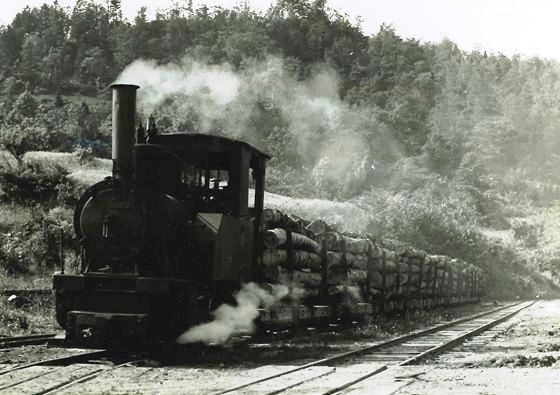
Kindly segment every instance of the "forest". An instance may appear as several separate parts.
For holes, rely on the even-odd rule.
[[[149,20],[143,7],[132,21],[123,17],[119,0],[103,2],[79,0],[71,10],[57,4],[23,9],[8,26],[0,26],[0,142],[6,155],[0,157],[0,199],[4,205],[32,207],[47,219],[57,207],[67,211],[78,193],[60,168],[42,167],[25,162],[25,154],[32,151],[72,152],[82,160],[110,156],[110,86],[114,81],[139,84],[139,117],[156,116],[160,130],[220,134],[247,141],[270,154],[267,191],[299,198],[318,198],[352,203],[368,211],[368,232],[378,237],[402,240],[429,251],[457,257],[481,266],[494,279],[505,279],[508,284],[498,290],[494,282],[487,283],[489,293],[514,295],[543,292],[560,280],[560,229],[559,225],[560,67],[556,60],[461,50],[447,38],[435,44],[400,37],[391,25],[383,25],[371,37],[364,34],[359,23],[328,7],[325,0],[279,0],[262,14],[243,4],[231,9],[192,6],[192,1],[183,0]],[[9,273],[15,252],[7,247],[32,235],[22,223],[0,226],[0,262]]]

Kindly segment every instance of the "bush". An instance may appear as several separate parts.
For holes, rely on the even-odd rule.
[[[536,221],[532,221],[528,219],[518,218],[511,221],[511,226],[514,232],[515,238],[520,240],[524,243],[526,247],[530,248],[534,248],[538,246],[538,241],[543,238],[544,229],[544,225]]]
[[[23,228],[1,236],[2,247],[0,249],[0,263],[4,271],[8,274],[27,274],[38,271],[40,268],[51,267],[57,262],[58,253],[50,247],[44,232],[40,228],[37,224],[28,224]]]
[[[27,151],[48,149],[50,147],[49,140],[49,133],[45,128],[36,125],[31,121],[26,119],[16,125],[12,124],[5,124],[0,127],[0,146],[2,146],[19,161],[21,162],[23,156]]]
[[[430,252],[464,258],[470,256],[475,248],[479,238],[476,211],[470,203],[470,197],[466,191],[436,180],[423,187],[411,192],[407,191],[392,194],[382,190],[373,190],[369,197],[369,210],[372,214],[372,220],[369,227],[372,234],[378,237],[385,237],[400,240],[411,244]]]
[[[369,232],[376,237],[396,239],[408,243],[431,253],[442,254],[462,259],[483,269],[485,277],[483,288],[487,297],[498,298],[510,298],[518,296],[532,296],[543,292],[545,279],[527,258],[523,247],[529,245],[533,246],[542,229],[537,225],[531,226],[526,222],[519,222],[512,231],[500,231],[488,232],[483,229],[477,219],[477,211],[468,190],[440,182],[433,182],[411,192],[402,192],[391,194],[383,190],[371,191],[369,199],[369,211],[373,214],[369,226]],[[524,244],[519,243],[517,238],[522,238]]]
[[[24,274],[29,273],[31,264],[26,255],[26,251],[23,243],[27,238],[24,231],[18,231],[0,235],[0,241],[1,245],[0,250],[0,264],[4,272],[8,274]]]
[[[72,210],[58,207],[45,212],[38,208],[33,208],[33,220],[18,225],[14,225],[10,231],[0,234],[0,270],[10,275],[17,274],[26,274],[42,272],[46,269],[50,270],[59,264],[60,258],[60,229],[63,229],[63,239],[66,261],[70,263],[76,261],[79,251],[74,235],[72,218]]]
[[[93,153],[93,149],[90,147],[76,146],[73,151],[73,155],[77,158],[80,165],[89,164],[93,162],[95,158],[94,154]]]
[[[25,162],[20,162],[15,166],[8,166],[0,169],[0,186],[3,192],[3,197],[8,200],[20,203],[52,203],[56,199],[60,186],[66,183],[69,172],[63,166],[56,164],[45,164]]]

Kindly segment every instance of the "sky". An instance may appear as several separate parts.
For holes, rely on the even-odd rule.
[[[469,51],[476,49],[490,53],[502,53],[509,56],[516,54],[524,56],[536,56],[560,59],[560,1],[554,0],[327,0],[329,7],[349,16],[351,21],[356,21],[360,18],[363,31],[369,35],[377,32],[381,23],[391,24],[400,36],[424,41],[437,42],[446,37],[458,44],[461,49]],[[168,8],[175,0],[122,0],[123,14],[130,20],[134,17],[141,6],[146,5],[148,9],[148,15],[153,17],[158,9]],[[38,6],[46,2],[52,4],[55,0],[1,0],[0,23],[5,25],[10,23],[14,16],[27,5]],[[194,0],[195,6],[204,4],[229,8],[237,4],[240,0]],[[274,0],[247,0],[254,9],[265,12]],[[59,5],[72,7],[74,0],[59,0]],[[96,0],[104,5],[107,0]]]

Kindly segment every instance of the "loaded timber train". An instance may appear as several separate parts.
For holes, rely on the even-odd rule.
[[[141,126],[136,129],[136,85],[113,85],[112,145],[113,175],[90,187],[80,199],[75,209],[74,227],[81,246],[80,263],[75,274],[61,272],[53,275],[57,321],[65,329],[67,342],[79,344],[135,344],[174,339],[184,330],[209,318],[211,312],[223,302],[231,302],[233,294],[245,283],[289,283],[290,292],[297,290],[298,298],[288,294],[287,301],[261,311],[260,322],[295,322],[342,315],[367,314],[389,309],[477,301],[480,296],[480,271],[471,265],[406,248],[396,252],[363,236],[351,237],[338,234],[321,222],[309,223],[263,207],[266,164],[269,156],[246,143],[223,137],[191,133],[159,134],[152,119],[146,130]]]

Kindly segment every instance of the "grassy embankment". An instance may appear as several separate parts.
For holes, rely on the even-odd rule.
[[[0,165],[4,168],[12,168],[19,177],[20,188],[10,191],[0,189],[0,270],[0,335],[17,335],[52,331],[57,328],[54,318],[54,297],[20,296],[14,299],[8,290],[47,289],[52,287],[51,275],[58,269],[58,260],[60,227],[64,229],[65,263],[70,267],[74,266],[77,258],[72,229],[72,201],[87,186],[110,174],[110,161],[93,158],[85,160],[78,155],[64,153],[30,152],[24,158],[25,165],[20,165],[10,156],[0,151]],[[61,175],[65,182],[56,185],[32,176],[34,170],[55,179]],[[14,195],[22,191],[26,193],[25,197],[14,199]]]

